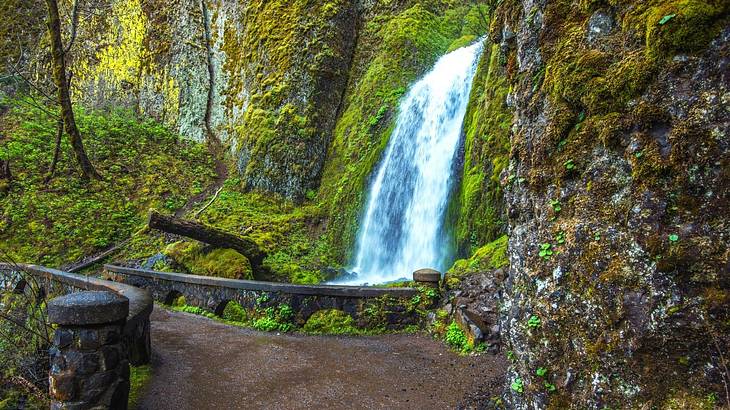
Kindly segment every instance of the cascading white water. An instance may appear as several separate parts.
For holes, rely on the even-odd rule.
[[[356,257],[350,270],[357,275],[349,284],[380,283],[407,277],[416,269],[429,267],[443,271],[451,253],[444,221],[455,172],[454,163],[462,132],[462,127],[473,79],[484,42],[479,41],[473,45],[455,50],[439,59],[431,71],[413,85],[400,104],[396,125],[370,187],[367,208],[358,235]]]

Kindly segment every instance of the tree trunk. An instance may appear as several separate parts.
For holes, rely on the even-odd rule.
[[[48,20],[47,24],[51,41],[51,50],[53,66],[53,78],[57,87],[58,97],[58,101],[61,108],[61,114],[65,127],[78,162],[82,170],[84,177],[88,178],[101,179],[101,178],[88,158],[85,151],[80,133],[75,122],[75,118],[71,101],[66,71],[64,51],[61,34],[61,28],[57,0],[46,0],[48,11]]]
[[[258,246],[255,242],[246,238],[242,238],[219,229],[192,221],[177,218],[163,215],[158,212],[153,210],[150,215],[148,224],[150,228],[187,237],[221,248],[226,248],[235,250],[248,258],[252,266],[254,273],[259,273],[263,271],[262,263],[266,255]]]

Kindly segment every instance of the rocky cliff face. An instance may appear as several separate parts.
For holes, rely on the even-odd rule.
[[[506,101],[514,109],[509,170],[503,175],[509,219],[509,273],[502,310],[502,336],[516,357],[510,373],[508,401],[514,408],[597,408],[616,407],[701,408],[723,400],[728,375],[722,355],[728,351],[728,264],[730,241],[726,218],[729,213],[728,76],[728,2],[714,1],[541,1],[504,1],[493,20],[492,39],[503,45],[504,59],[513,89]]]
[[[107,12],[83,20],[79,31],[80,45],[75,53],[77,99],[85,105],[95,107],[130,107],[173,126],[185,137],[201,141],[211,136],[229,143],[237,158],[238,167],[247,188],[279,193],[291,199],[300,200],[307,191],[317,187],[349,70],[358,23],[355,3],[350,1],[319,1],[273,2],[222,0],[218,1],[178,0],[171,3],[154,0],[119,1],[110,2]]]

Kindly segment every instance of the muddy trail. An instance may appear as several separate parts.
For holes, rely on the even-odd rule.
[[[361,337],[266,333],[232,326],[194,315],[156,308],[152,316],[152,378],[141,397],[138,409],[442,409],[455,408],[474,391],[479,391],[501,379],[506,365],[501,357],[488,354],[473,356],[460,356],[449,351],[441,342],[423,334],[403,334]]]

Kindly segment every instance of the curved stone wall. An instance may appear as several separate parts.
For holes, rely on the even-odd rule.
[[[331,285],[302,285],[230,279],[137,269],[110,265],[105,265],[106,276],[111,280],[146,289],[150,292],[155,300],[168,304],[180,296],[185,296],[186,304],[210,310],[220,315],[229,301],[237,301],[245,310],[286,304],[292,308],[295,322],[300,325],[304,324],[310,316],[318,310],[331,309],[342,310],[354,318],[359,325],[364,327],[381,326],[393,330],[420,323],[420,317],[417,311],[408,307],[412,298],[420,294],[419,290],[414,288],[386,288]],[[428,285],[424,281],[418,285]]]
[[[149,363],[151,353],[150,332],[150,317],[153,307],[153,300],[149,292],[123,283],[114,282],[30,264],[0,264],[0,271],[9,272],[16,272],[20,270],[33,275],[38,279],[46,294],[71,293],[79,290],[94,291],[110,291],[125,297],[129,300],[129,312],[123,332],[123,337],[129,352],[129,362],[134,365]],[[15,291],[22,291],[25,286],[24,281],[18,281]]]

